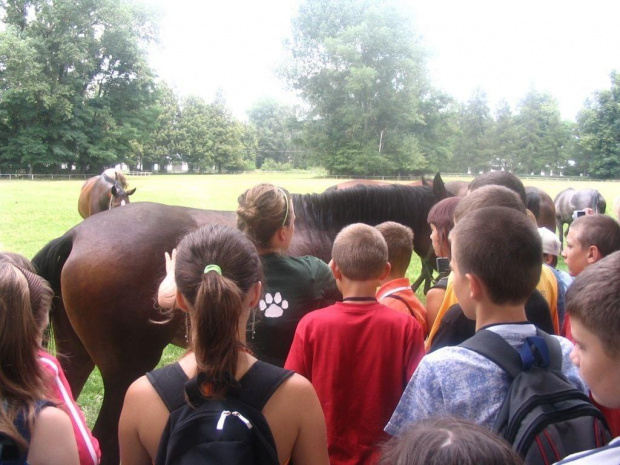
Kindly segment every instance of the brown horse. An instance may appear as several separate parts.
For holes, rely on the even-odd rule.
[[[43,277],[50,281],[55,293],[54,306],[51,316],[59,356],[75,397],[79,395],[95,364],[100,370],[105,388],[103,404],[93,431],[101,444],[104,464],[118,464],[117,428],[125,392],[131,382],[156,365],[166,345],[172,341],[182,345],[185,328],[180,312],[167,322],[155,305],[157,288],[165,273],[164,252],[172,250],[186,233],[208,223],[235,225],[235,212],[201,210],[142,202],[90,217],[47,245],[34,257],[33,262]],[[415,252],[424,257],[430,247],[430,229],[426,220],[430,207],[446,196],[442,180],[437,174],[432,190],[429,186],[411,187],[394,185],[382,187],[366,187],[316,194],[292,196],[296,215],[294,239],[289,250],[292,255],[312,254],[329,261],[334,237],[343,226],[357,222],[374,225],[390,219],[410,226],[415,232]]]
[[[92,177],[85,181],[82,186],[78,203],[78,212],[84,219],[97,213],[130,203],[129,196],[135,192],[136,188],[126,191],[128,186],[125,178],[123,174],[111,168],[105,171],[100,175]]]
[[[533,213],[536,218],[538,227],[544,227],[555,233],[556,229],[556,214],[554,201],[545,191],[533,186],[525,187],[527,199],[527,208]]]

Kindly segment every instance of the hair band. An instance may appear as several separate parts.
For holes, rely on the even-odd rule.
[[[277,188],[282,194],[284,198],[285,202],[285,213],[284,218],[282,223],[282,227],[286,225],[285,224],[288,218],[289,209],[289,205],[288,198],[285,192],[282,188],[278,187]]]
[[[205,266],[203,273],[204,274],[205,274],[211,271],[214,271],[220,275],[222,275],[222,271],[220,267],[218,265],[212,264],[208,264],[210,265]]]

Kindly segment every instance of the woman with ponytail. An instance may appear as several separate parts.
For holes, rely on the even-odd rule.
[[[161,436],[171,411],[183,400],[185,382],[198,375],[202,395],[208,398],[225,398],[229,392],[258,362],[246,345],[246,328],[251,312],[257,305],[261,297],[263,276],[261,259],[253,243],[241,232],[226,226],[212,225],[196,230],[183,238],[177,249],[174,271],[176,287],[176,306],[188,314],[191,325],[189,338],[190,350],[179,362],[150,373],[134,382],[127,392],[119,426],[120,454],[123,465],[150,464],[155,460]],[[283,381],[268,400],[262,411],[274,438],[280,464],[284,465],[291,459],[296,465],[311,464],[328,464],[325,425],[321,408],[311,383],[299,375],[292,375]]]
[[[297,325],[303,316],[311,311],[328,306],[342,298],[328,265],[318,258],[311,256],[292,257],[287,254],[295,232],[295,211],[292,196],[286,189],[263,182],[247,190],[238,198],[237,225],[254,243],[261,257],[265,275],[264,295],[259,302],[259,312],[251,318],[248,328],[248,341],[260,360],[279,366],[283,366],[291,346]],[[174,251],[171,256],[166,254],[168,275],[159,288],[158,303],[164,308],[171,308],[175,306]]]
[[[30,283],[36,283],[36,275],[8,263],[0,263],[0,431],[18,445],[20,454],[24,464],[26,459],[30,465],[79,465],[79,460],[76,442],[69,417],[51,402],[45,400],[46,378],[37,355],[43,333],[35,321],[31,304],[31,294]]]

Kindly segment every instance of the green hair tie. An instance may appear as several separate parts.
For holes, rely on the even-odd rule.
[[[203,273],[205,274],[211,271],[215,271],[216,272],[220,275],[222,275],[222,271],[220,267],[219,266],[214,264],[210,264],[205,267]]]

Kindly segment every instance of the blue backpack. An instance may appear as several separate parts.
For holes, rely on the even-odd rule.
[[[562,361],[562,350],[558,340],[538,328],[536,336],[527,338],[521,349],[517,351],[499,335],[489,330],[481,330],[460,345],[476,352],[497,364],[510,375],[512,381],[493,428],[496,432],[510,443],[528,465],[555,463],[570,454],[600,447],[608,443],[611,437],[604,415],[590,402],[588,397],[569,382],[561,371]]]

